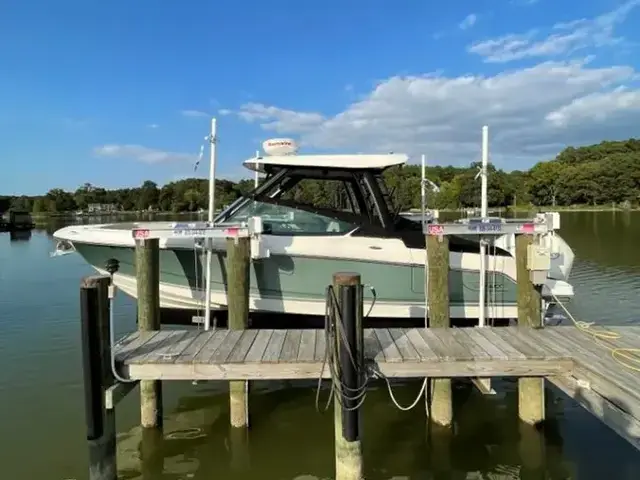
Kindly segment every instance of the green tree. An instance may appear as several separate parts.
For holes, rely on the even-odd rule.
[[[490,164],[488,168],[488,201],[490,207],[532,203],[537,206],[623,203],[637,205],[640,199],[640,140],[632,139],[622,141],[605,141],[595,145],[566,148],[552,160],[540,162],[527,171],[506,172]],[[50,190],[45,196],[0,196],[0,213],[12,207],[40,212],[68,212],[79,208],[84,209],[91,203],[115,204],[119,210],[128,211],[153,207],[165,211],[195,211],[208,206],[208,181],[201,178],[188,178],[166,184],[160,188],[154,182],[146,181],[140,187],[109,190],[86,183],[71,193],[58,188]],[[480,204],[480,180],[476,178],[479,164],[475,162],[468,167],[430,166],[426,168],[426,176],[441,188],[439,194],[429,191],[427,201],[428,207],[444,209],[476,206]],[[415,164],[387,169],[383,176],[389,190],[394,209],[404,210],[421,206],[420,189],[421,168]],[[300,182],[286,197],[296,201],[321,207],[347,208],[346,192],[339,182],[321,182],[307,178]],[[253,190],[253,179],[246,179],[236,183],[222,179],[216,182],[215,201],[217,208],[221,208]]]
[[[33,200],[32,208],[32,212],[35,214],[42,213],[46,212],[46,205],[45,201],[42,197],[38,197]]]

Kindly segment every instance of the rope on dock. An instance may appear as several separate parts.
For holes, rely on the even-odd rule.
[[[607,341],[613,342],[622,338],[620,333],[596,325],[596,322],[588,322],[577,320],[564,304],[561,302],[555,294],[551,293],[556,302],[579,331],[591,336],[596,343],[609,351],[614,361],[623,367],[640,373],[640,348],[617,347],[605,342]],[[592,328],[595,326],[599,328]]]
[[[325,352],[316,391],[316,410],[323,413],[329,410],[334,395],[341,407],[348,411],[358,410],[363,404],[366,398],[368,386],[371,380],[377,378],[385,380],[391,401],[399,410],[406,411],[413,409],[420,401],[428,384],[428,378],[425,378],[415,400],[407,406],[401,405],[394,395],[390,380],[378,369],[374,362],[365,361],[365,365],[360,365],[354,353],[350,348],[346,338],[342,321],[342,313],[333,286],[329,285],[326,290],[326,305],[324,330],[325,338]],[[333,339],[336,332],[348,351],[350,361],[361,380],[361,384],[355,388],[350,388],[342,382],[339,371],[339,358],[337,344]],[[323,373],[326,364],[331,374],[331,387],[329,396],[323,409],[320,408],[320,393]],[[377,298],[375,288],[370,285],[363,285],[370,289],[373,295],[372,303],[363,319],[368,317],[373,309]],[[349,408],[344,405],[348,401],[357,401],[356,405]],[[335,318],[331,313],[335,311]]]
[[[329,285],[326,290],[326,303],[324,333],[325,337],[325,351],[316,391],[316,410],[325,412],[329,409],[332,400],[335,395],[341,406],[349,411],[359,409],[363,404],[366,397],[368,385],[371,377],[365,368],[357,362],[354,353],[349,347],[343,327],[341,310],[337,300],[333,286]],[[339,335],[346,348],[349,355],[349,359],[362,382],[359,386],[354,389],[347,386],[341,381],[338,367],[339,363],[337,344],[334,340],[334,331]],[[327,365],[331,374],[331,385],[330,394],[324,408],[320,409],[319,403],[321,386],[325,365]],[[355,406],[347,409],[344,401],[358,401]],[[375,298],[365,318],[370,314],[376,299],[375,289],[371,288]],[[335,318],[331,313],[335,311]]]

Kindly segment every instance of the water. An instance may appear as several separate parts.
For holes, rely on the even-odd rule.
[[[93,272],[77,255],[49,258],[54,244],[50,234],[61,225],[48,225],[22,241],[0,233],[0,479],[23,480],[86,479],[87,463],[80,361],[78,288],[80,277]],[[548,389],[548,421],[543,433],[545,446],[541,474],[531,447],[526,442],[539,433],[518,429],[515,383],[506,380],[495,384],[499,395],[486,397],[464,383],[455,389],[455,433],[452,439],[441,438],[428,444],[422,407],[405,413],[394,408],[384,387],[379,385],[368,395],[364,409],[364,456],[367,479],[487,478],[632,479],[640,468],[640,454],[601,423],[554,389]],[[278,480],[329,479],[333,473],[333,422],[331,413],[316,413],[314,382],[278,382],[257,384],[250,398],[252,424],[249,436],[230,432],[225,383],[165,383],[165,440],[156,445],[155,458],[145,463],[145,479],[245,479]],[[571,309],[580,319],[618,325],[636,323],[640,316],[640,251],[636,245],[640,234],[640,212],[564,213],[561,233],[576,251],[577,259],[572,276],[577,295]],[[141,478],[137,390],[118,406],[119,462],[121,479]],[[116,318],[118,335],[133,329],[135,308],[131,300],[122,295],[118,299]],[[416,381],[394,387],[402,404],[411,403],[420,386]]]

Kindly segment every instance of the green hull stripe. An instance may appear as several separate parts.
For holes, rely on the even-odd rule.
[[[379,301],[402,303],[424,303],[424,265],[396,265],[344,259],[331,259],[277,255],[266,259],[261,259],[252,263],[250,274],[251,293],[264,298],[278,299],[289,298],[318,300],[324,298],[326,286],[331,283],[333,273],[339,271],[354,271],[360,273],[364,282],[374,287]],[[205,268],[204,255],[196,256],[192,250],[160,250],[160,270],[161,282],[195,289],[204,287]],[[76,250],[93,266],[103,268],[109,258],[116,258],[120,263],[120,272],[135,277],[134,248],[81,244],[75,244]],[[479,273],[475,271],[451,270],[449,278],[450,290],[451,305],[479,304]],[[516,285],[514,281],[502,273],[488,273],[487,278],[487,303],[516,305]],[[213,257],[212,290],[224,291],[226,282],[225,254],[218,254]],[[365,288],[365,297],[371,299],[371,292]]]

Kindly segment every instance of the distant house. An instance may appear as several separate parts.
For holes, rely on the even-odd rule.
[[[98,214],[113,213],[117,211],[117,206],[114,204],[105,204],[91,203],[93,204],[88,204],[87,209],[87,213],[92,214]]]

